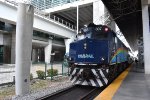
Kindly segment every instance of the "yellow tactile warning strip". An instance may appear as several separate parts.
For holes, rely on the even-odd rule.
[[[130,72],[130,67],[126,69],[123,73],[119,75],[119,77],[114,80],[111,84],[98,95],[94,100],[112,100],[113,97],[116,92],[119,88],[121,84],[128,74],[129,70]]]

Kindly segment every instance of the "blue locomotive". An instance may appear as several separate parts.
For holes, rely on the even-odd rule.
[[[128,66],[128,49],[117,37],[115,32],[105,25],[101,25],[89,24],[87,27],[81,28],[81,35],[78,36],[78,40],[74,41],[75,42],[70,43],[69,57],[70,75],[70,80],[75,84],[83,85],[87,85],[91,86],[100,87],[105,86],[111,81]]]

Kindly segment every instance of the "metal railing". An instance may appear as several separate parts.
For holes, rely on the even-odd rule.
[[[48,64],[44,62],[37,62],[39,63],[32,64],[30,72],[30,94],[31,92],[35,93],[35,91],[41,90],[56,84],[59,82],[64,81],[64,82],[68,80],[68,68],[67,64],[61,63],[53,63],[55,64],[50,63]],[[0,81],[0,100],[11,100],[12,97],[15,96],[15,64],[2,64],[4,65],[0,65]],[[40,70],[40,77],[38,77],[37,71],[38,71]],[[48,70],[55,71],[51,73],[50,72],[50,71]],[[56,75],[56,71],[57,69],[57,73]],[[43,79],[40,78],[43,77]],[[67,78],[66,80],[64,79]]]
[[[33,74],[33,78],[46,79],[48,78],[52,80],[56,77],[58,76],[62,76],[66,75],[64,76],[68,75],[69,71],[68,63],[67,62],[57,63],[51,63],[39,62],[41,63],[36,63],[32,64],[31,71],[32,76]],[[39,75],[37,71],[41,71],[44,73],[42,74],[40,73]]]
[[[53,15],[52,18],[50,15],[46,15],[45,12],[42,11],[38,8],[40,7],[38,7],[34,5],[33,5],[35,9],[34,11],[35,15],[39,16],[40,17],[48,20],[49,21],[53,21],[59,24],[66,26],[66,27],[71,29],[76,30],[76,26],[75,26],[72,24],[58,17]],[[18,5],[18,4],[17,0],[4,0],[2,1],[10,5],[17,7]],[[25,3],[29,3],[30,5],[31,1],[32,0],[27,1],[29,2],[25,1],[23,2]]]
[[[68,75],[69,71],[68,73],[69,69],[68,64],[67,62],[56,63],[52,63],[38,62],[40,63],[36,63],[32,64],[31,69],[31,73],[33,76],[33,78],[38,78],[38,76],[37,71],[39,70],[44,72],[45,74],[44,73],[44,79],[46,79],[45,77],[50,77],[52,80],[55,76],[59,76],[59,75],[63,76],[66,75],[64,76]],[[0,83],[0,87],[1,86],[9,84],[14,84],[15,68],[15,64],[3,64],[5,65],[0,65],[0,81],[1,79]],[[53,75],[53,74],[50,76],[48,76],[48,72],[46,71],[51,70],[53,71],[53,69],[57,70],[57,74]]]

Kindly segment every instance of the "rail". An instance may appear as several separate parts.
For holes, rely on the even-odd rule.
[[[89,92],[79,99],[82,100],[91,100],[97,96],[99,93],[100,95],[100,91],[101,93],[104,88],[100,89],[101,88],[95,88]]]
[[[67,88],[56,92],[52,94],[48,95],[38,99],[36,100],[60,100],[62,98],[65,100],[91,100],[95,98],[103,89],[94,87],[84,86],[78,86],[74,85],[72,86]]]
[[[64,94],[66,92],[70,91],[75,88],[75,85],[72,85],[72,86],[65,88],[61,90],[57,91],[56,92],[45,96],[37,99],[38,100],[46,100],[55,96],[56,98],[56,95],[60,94]]]
[[[61,18],[58,17],[54,15],[51,17],[50,14],[48,15],[45,14],[45,12],[41,11],[38,7],[32,4],[34,6],[35,10],[34,11],[35,15],[39,16],[44,19],[48,19],[46,20],[50,21],[48,20],[53,21],[59,24],[66,26],[68,28],[73,29],[71,30],[76,30],[76,26],[75,26],[72,24],[66,21]],[[17,1],[19,0],[2,0],[3,2],[12,6],[17,7],[18,6],[18,2]],[[28,2],[24,0],[21,1],[28,4],[31,4],[31,0],[28,0]]]

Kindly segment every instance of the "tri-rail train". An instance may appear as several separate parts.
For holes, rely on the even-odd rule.
[[[81,28],[81,33],[79,33],[83,35],[78,36],[77,40],[71,43],[70,44],[69,56],[68,60],[70,68],[70,79],[74,84],[83,85],[87,85],[97,87],[102,87],[107,85],[111,81],[119,74],[128,66],[128,48],[117,38],[116,33],[107,26],[105,25],[96,25],[92,23],[87,26],[88,27]]]

